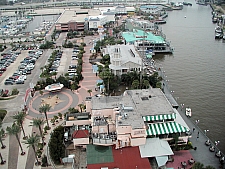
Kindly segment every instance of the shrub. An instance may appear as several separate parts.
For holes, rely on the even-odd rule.
[[[11,95],[16,95],[20,92],[16,89],[17,88],[13,89]]]

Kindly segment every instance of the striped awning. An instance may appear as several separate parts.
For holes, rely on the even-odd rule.
[[[146,116],[143,117],[144,122],[151,121],[160,121],[170,119],[175,119],[176,118],[176,114],[174,113],[170,114],[166,114],[160,115]]]
[[[170,122],[166,123],[156,123],[150,124],[148,125],[148,129],[146,131],[147,136],[159,135],[164,134],[177,133],[181,133],[189,131],[189,129],[183,126],[178,123],[174,122]]]

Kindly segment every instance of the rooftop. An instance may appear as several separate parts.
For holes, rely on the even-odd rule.
[[[150,32],[146,32],[141,30],[135,29],[134,28],[133,32],[123,32],[122,35],[123,37],[126,41],[127,42],[144,41],[143,40],[155,43],[165,43],[165,42],[164,38],[160,36],[156,36]]]
[[[153,115],[170,114],[174,113],[174,111],[171,105],[161,90],[162,89],[156,88],[149,88],[151,89],[134,90],[130,90],[124,91],[131,97],[136,109],[140,115],[140,116]]]
[[[62,14],[60,18],[58,19],[57,23],[67,23],[71,21],[78,22],[84,22],[85,20],[85,18],[89,18],[90,14],[92,16],[98,16],[100,13],[101,12],[97,9],[81,9],[77,8],[74,10],[75,9],[71,10],[65,10]]]
[[[118,60],[118,58],[114,58],[115,51],[117,51],[117,52],[120,56],[119,60],[121,61],[121,65],[120,66],[116,66],[112,64],[111,65],[110,63],[110,68],[115,70],[118,69],[122,69],[125,64],[126,63],[131,62],[136,64],[140,66],[141,66],[142,61],[140,56],[138,52],[136,50],[134,46],[135,45],[115,45],[111,46],[107,46],[104,51],[105,51],[104,54],[109,54],[110,56],[110,57],[111,64],[113,60]],[[124,67],[127,68],[127,66]]]
[[[121,108],[120,111],[120,116],[118,120],[118,125],[122,126],[125,125],[131,125],[133,129],[138,128],[143,128],[144,124],[144,120],[140,117],[151,115],[162,115],[175,113],[172,107],[161,90],[162,89],[154,88],[150,88],[152,89],[132,90],[126,90],[122,96],[102,97],[92,97],[92,110],[111,109],[118,107]],[[122,109],[121,107],[122,104]]]

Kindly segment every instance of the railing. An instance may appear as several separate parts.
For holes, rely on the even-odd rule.
[[[97,138],[93,138],[93,144],[101,144],[112,145],[113,143],[112,139],[108,138],[109,139]]]

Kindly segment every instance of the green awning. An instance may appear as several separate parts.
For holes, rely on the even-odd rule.
[[[166,123],[157,123],[149,124],[148,127],[149,127],[146,131],[147,136],[159,135],[164,134],[179,133],[183,133],[189,131],[189,129],[183,126],[178,123],[174,122],[170,122]]]
[[[144,122],[153,121],[160,121],[170,119],[175,119],[176,118],[176,114],[174,113],[170,114],[166,114],[160,115],[148,116],[144,116],[143,118]]]

